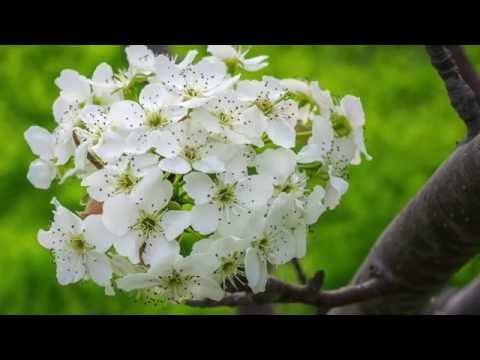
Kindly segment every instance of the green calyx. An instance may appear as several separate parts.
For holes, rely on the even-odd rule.
[[[349,136],[352,132],[353,130],[351,125],[350,122],[346,116],[335,113],[334,112],[331,116],[330,120],[334,131],[336,136],[339,138],[345,137]]]

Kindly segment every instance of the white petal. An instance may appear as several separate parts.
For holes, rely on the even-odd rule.
[[[268,239],[271,244],[269,248],[268,260],[271,264],[278,265],[284,264],[291,260],[296,256],[297,248],[297,244],[296,240],[293,236],[293,234],[290,230],[280,226],[273,232],[268,234]]]
[[[138,264],[140,261],[139,251],[144,242],[143,238],[137,232],[133,231],[129,231],[123,236],[119,237],[115,240],[113,244],[116,251],[121,255],[127,257],[132,264]]]
[[[219,123],[217,118],[209,112],[202,108],[198,108],[193,110],[190,116],[193,121],[197,122],[203,126],[204,126],[207,131],[215,133],[222,133],[222,128]]]
[[[263,292],[265,289],[267,278],[267,266],[266,261],[259,256],[258,251],[254,248],[248,248],[246,252],[245,261],[245,269],[249,287],[255,293]]]
[[[340,100],[340,104],[344,111],[345,111],[346,115],[354,128],[357,129],[363,127],[365,123],[365,117],[362,105],[360,99],[351,95],[347,95]]]
[[[164,259],[174,256],[178,256],[180,251],[180,247],[178,241],[169,241],[162,236],[157,236],[151,238],[147,240],[142,257],[143,261],[147,264],[153,266],[164,261]]]
[[[161,155],[166,158],[170,158],[175,157],[180,153],[182,149],[178,143],[175,136],[171,132],[163,131],[153,131],[150,136],[150,145]]]
[[[256,157],[257,169],[258,173],[264,175],[269,175],[274,179],[275,183],[280,184],[287,180],[288,177],[294,172],[296,165],[296,154],[292,151],[287,149],[280,148],[276,149],[268,149]]]
[[[138,217],[138,209],[131,197],[124,194],[120,194],[106,200],[103,206],[103,210],[102,219],[105,226],[109,231],[118,236],[124,236],[128,231],[130,226],[134,224]]]
[[[52,164],[41,159],[37,159],[30,164],[28,173],[27,178],[36,188],[41,189],[48,189],[55,178],[57,173],[56,167]]]
[[[113,234],[108,231],[104,225],[102,219],[102,215],[90,215],[85,219],[83,224],[84,228],[85,237],[87,242],[95,246],[97,252],[105,253],[111,246],[117,237]]]
[[[55,207],[54,214],[54,223],[51,227],[55,229],[59,228],[63,230],[63,231],[67,233],[80,234],[82,230],[82,220],[75,214],[68,209],[63,206],[54,198],[52,201]]]
[[[163,216],[161,220],[161,225],[164,234],[167,240],[173,240],[183,233],[186,228],[190,226],[191,218],[190,212],[184,211],[167,211]]]
[[[266,130],[268,126],[268,118],[259,110],[257,106],[253,106],[243,112],[241,116],[241,120],[242,126],[240,127],[243,133],[252,138],[257,137],[261,137]]]
[[[239,183],[236,187],[236,194],[240,203],[245,207],[249,209],[258,209],[267,203],[267,201],[271,198],[273,191],[273,180],[270,176],[264,175],[254,175],[246,178]]]
[[[126,147],[125,139],[121,136],[111,130],[107,130],[103,135],[102,143],[94,147],[95,152],[100,158],[106,162],[113,162],[117,160],[124,152]]]
[[[109,285],[112,277],[112,269],[110,265],[108,257],[105,254],[92,251],[86,255],[86,260],[87,274],[91,277],[93,281],[99,285],[104,287]]]
[[[311,194],[308,196],[306,205],[305,206],[305,220],[307,224],[314,224],[318,219],[325,211],[327,207],[323,203],[325,197],[326,191],[320,186],[315,186]]]
[[[199,286],[195,290],[194,295],[196,299],[202,299],[206,298],[211,299],[217,301],[221,300],[224,296],[224,292],[221,288],[218,283],[211,279],[205,277],[199,278]]]
[[[321,145],[314,143],[310,144],[306,144],[298,153],[297,156],[297,160],[298,162],[303,164],[315,162],[319,161],[323,161],[326,154],[324,150]]]
[[[220,159],[218,155],[213,154],[204,156],[199,160],[194,162],[192,166],[195,170],[210,174],[217,173],[221,172],[225,170],[225,162]]]
[[[216,205],[212,204],[195,205],[191,212],[191,224],[194,229],[200,233],[205,235],[211,233],[215,231],[218,225],[219,219],[219,211]]]
[[[178,68],[183,69],[190,65],[194,60],[198,54],[198,51],[196,50],[190,50],[182,61],[182,62],[178,64]]]
[[[31,149],[33,153],[39,157],[44,160],[50,160],[54,158],[53,136],[45,129],[41,127],[37,126],[32,126],[25,132],[24,136]]]
[[[339,177],[331,176],[328,184],[326,189],[326,193],[324,201],[325,205],[330,209],[333,209],[338,206],[341,198],[346,192],[349,186],[348,182]]]
[[[127,153],[134,154],[145,154],[151,147],[150,137],[150,133],[146,128],[142,128],[131,131],[127,136],[125,144],[126,145],[125,150]]]
[[[112,175],[105,169],[100,170],[96,171],[82,180],[81,186],[87,187],[87,191],[90,197],[97,201],[102,202],[106,200],[110,194],[114,191],[113,184],[114,179]]]
[[[130,274],[118,280],[117,283],[117,287],[125,291],[129,291],[138,289],[142,289],[154,287],[158,284],[158,279],[154,276],[150,274],[146,273],[140,273],[136,274]]]
[[[63,70],[60,75],[55,81],[55,83],[61,90],[61,94],[66,100],[71,101],[77,101],[81,103],[88,99],[91,94],[91,89],[88,80],[77,72],[72,70]]]
[[[295,146],[295,139],[296,135],[295,130],[292,126],[285,121],[278,119],[273,119],[269,121],[268,127],[266,130],[267,134],[274,144],[281,146],[285,148],[291,148]]]
[[[181,157],[177,156],[178,157],[168,158],[162,159],[159,163],[159,167],[163,170],[170,173],[177,174],[186,174],[190,172],[192,168],[191,167],[191,166],[186,160]]]
[[[307,227],[304,225],[299,225],[294,231],[294,237],[296,240],[296,253],[295,257],[301,259],[299,258],[303,258],[306,254],[307,246]]]
[[[209,45],[207,48],[207,52],[208,52],[214,56],[222,60],[231,59],[233,59],[237,57],[237,51],[230,45]]]
[[[148,73],[154,70],[155,56],[153,52],[145,45],[129,45],[125,50],[130,67],[133,69]]]
[[[215,186],[213,182],[209,176],[203,173],[197,172],[192,172],[184,177],[185,184],[184,187],[185,190],[190,197],[194,199],[196,204],[204,204],[210,201],[212,197],[215,190]]]
[[[85,274],[85,267],[82,256],[78,254],[71,250],[56,250],[55,254],[56,268],[56,274],[58,282],[62,285],[65,285],[77,282],[84,278]]]
[[[148,212],[154,212],[164,208],[170,200],[173,194],[173,186],[168,180],[162,180],[163,173],[159,169],[151,172],[140,181],[132,192],[132,196],[142,209]]]
[[[143,108],[152,112],[160,110],[167,102],[169,95],[167,91],[163,85],[158,83],[156,84],[150,84],[144,87],[139,96],[139,101]]]
[[[142,108],[138,103],[128,100],[115,103],[111,106],[110,111],[107,118],[109,122],[125,130],[133,130],[140,127],[144,124],[145,116],[144,110]]]
[[[258,71],[268,66],[268,62],[265,61],[268,59],[268,56],[260,56],[248,59],[247,59],[243,61],[243,68],[247,71],[253,72]]]
[[[49,231],[39,230],[37,237],[38,241],[40,245],[47,249],[59,249],[63,248],[65,243],[68,239],[68,235],[63,232],[53,228]]]

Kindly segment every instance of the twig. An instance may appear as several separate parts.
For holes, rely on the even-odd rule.
[[[299,283],[304,285],[305,283],[306,285],[307,279],[306,275],[304,272],[300,263],[299,259],[295,258],[292,261],[293,266],[295,270]]]
[[[361,284],[348,286],[334,290],[324,291],[318,291],[323,284],[324,272],[319,272],[304,286],[298,286],[287,283],[272,277],[267,282],[265,292],[258,294],[235,293],[226,297],[219,301],[208,300],[210,299],[191,301],[187,302],[190,306],[201,307],[236,306],[243,306],[255,304],[276,303],[301,303],[315,306],[325,312],[332,308],[373,299],[377,297],[385,295],[385,293],[381,282],[375,279],[369,280]]]
[[[101,169],[104,167],[102,163],[92,154],[89,151],[87,154],[87,158],[97,169]],[[72,134],[74,142],[77,147],[81,144],[81,142],[74,130],[72,133]]]
[[[473,65],[469,59],[467,54],[465,50],[462,46],[458,45],[451,45],[447,47],[450,51],[459,70],[462,77],[466,82],[475,94],[477,98],[477,102],[480,102],[480,79],[477,74]]]
[[[463,78],[450,50],[445,46],[425,46],[430,57],[432,64],[444,81],[451,103],[453,107],[467,126],[467,141],[471,140],[474,136],[478,134],[480,130],[480,107],[474,92]]]

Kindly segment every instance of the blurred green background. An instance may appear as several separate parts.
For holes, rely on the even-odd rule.
[[[352,94],[362,98],[367,118],[366,136],[368,149],[374,160],[352,169],[350,189],[339,207],[321,218],[309,241],[308,256],[301,261],[307,273],[311,275],[318,269],[326,270],[326,288],[334,288],[347,284],[373,243],[388,223],[419,189],[464,136],[463,126],[450,106],[443,85],[434,71],[422,47],[412,46],[253,46],[251,54],[269,54],[271,66],[251,77],[260,77],[264,72],[280,78],[295,77],[318,80],[322,86],[337,94]],[[54,126],[51,107],[59,92],[53,82],[63,68],[72,68],[89,77],[100,62],[107,62],[115,68],[127,66],[121,46],[0,46],[0,237],[0,314],[233,314],[236,310],[225,308],[203,310],[180,306],[157,307],[144,305],[123,294],[112,297],[105,296],[102,289],[90,283],[83,283],[62,287],[55,280],[55,267],[51,255],[37,244],[36,233],[41,228],[47,228],[51,219],[50,199],[54,196],[72,209],[77,209],[80,195],[78,183],[72,180],[64,187],[54,186],[48,191],[35,190],[26,179],[28,165],[34,158],[23,138],[24,131],[34,123],[52,130]],[[474,260],[458,273],[452,281],[456,286],[466,283],[480,272],[480,261]],[[314,308],[301,305],[281,305],[276,308],[277,313],[293,314],[314,313]],[[278,275],[295,282],[294,273],[288,264],[278,269]],[[466,47],[473,62],[480,65],[480,47]],[[171,47],[172,52],[183,56],[190,46]],[[206,47],[198,47],[203,54]]]

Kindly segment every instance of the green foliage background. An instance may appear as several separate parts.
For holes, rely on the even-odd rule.
[[[296,77],[316,80],[336,94],[351,94],[361,97],[367,117],[366,137],[368,150],[375,159],[351,170],[351,188],[340,207],[321,218],[309,242],[308,256],[301,261],[309,275],[320,269],[327,271],[326,286],[332,288],[346,285],[375,240],[394,216],[419,189],[464,136],[463,126],[450,106],[443,85],[432,68],[422,47],[408,46],[254,46],[251,54],[269,54],[271,64],[266,71],[251,76],[255,78],[267,73],[279,77]],[[54,123],[50,108],[58,93],[53,81],[64,68],[73,68],[89,77],[100,62],[109,62],[113,67],[126,66],[122,46],[0,46],[0,314],[232,314],[234,310],[226,308],[203,310],[180,306],[155,307],[146,306],[123,294],[107,298],[101,289],[87,282],[62,288],[55,280],[55,267],[49,253],[37,244],[36,235],[39,228],[47,228],[51,217],[50,199],[54,196],[72,209],[77,209],[80,193],[77,182],[73,181],[62,187],[55,186],[48,191],[35,190],[25,179],[29,163],[34,158],[23,138],[24,131],[34,123],[52,130]],[[480,262],[474,260],[451,280],[457,285],[465,284],[480,271]],[[300,305],[277,306],[277,313],[313,313],[313,308]],[[278,275],[292,281],[296,278],[287,264],[278,270]],[[469,47],[468,51],[475,63],[480,63],[480,48]],[[181,56],[191,47],[179,46],[171,50]],[[203,53],[206,47],[198,47]]]

